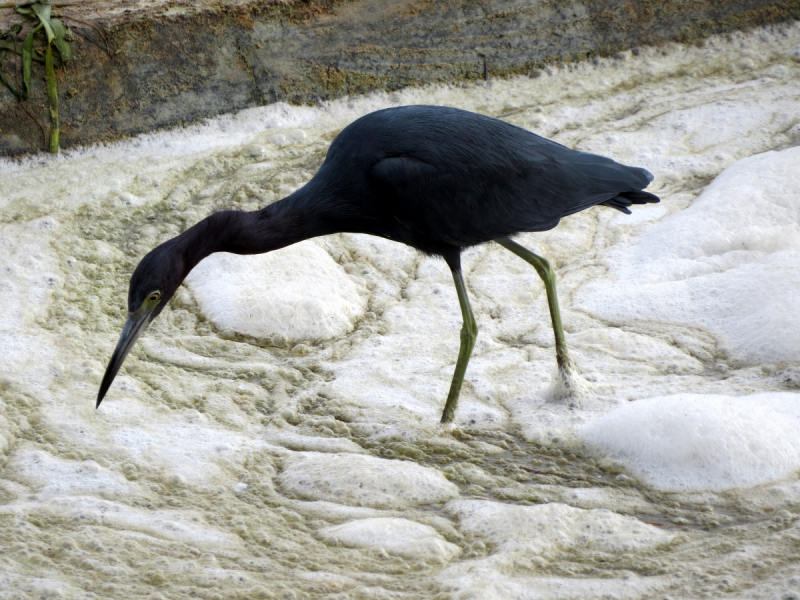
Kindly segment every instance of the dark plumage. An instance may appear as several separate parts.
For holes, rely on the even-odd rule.
[[[148,253],[136,269],[130,282],[128,321],[103,379],[97,401],[98,407],[134,341],[162,309],[191,269],[210,253],[222,251],[247,255],[268,252],[308,238],[339,232],[366,233],[397,241],[445,259],[452,270],[464,318],[460,353],[442,421],[452,420],[461,383],[477,332],[460,269],[460,254],[463,248],[494,240],[531,263],[545,281],[556,339],[556,351],[561,374],[566,375],[570,367],[556,300],[554,276],[548,262],[508,239],[516,233],[553,229],[563,217],[600,203],[628,213],[631,205],[660,201],[656,196],[642,191],[653,179],[645,169],[625,166],[601,156],[575,151],[500,120],[452,108],[429,106],[409,106],[381,110],[364,116],[345,128],[331,145],[325,161],[311,181],[290,196],[255,212],[224,211],[213,215]]]

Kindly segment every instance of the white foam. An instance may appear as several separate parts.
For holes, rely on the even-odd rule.
[[[253,445],[248,436],[218,427],[200,424],[166,421],[156,422],[135,429],[123,426],[115,427],[111,437],[115,445],[130,452],[131,458],[164,468],[166,477],[176,475],[191,483],[201,484],[220,478],[226,479],[231,476],[222,466],[228,461],[235,463],[241,460],[237,455],[244,449]],[[120,425],[130,422],[122,421]]]
[[[635,474],[654,487],[675,491],[716,490],[757,485],[793,475],[800,467],[800,394],[774,392],[737,397],[714,395],[684,394],[631,402],[580,428],[579,435],[588,444],[620,461]]]
[[[652,526],[604,509],[586,510],[556,503],[531,506],[518,506],[483,500],[457,500],[446,504],[446,510],[458,519],[460,530],[468,536],[485,542],[492,550],[489,556],[453,564],[437,577],[447,588],[458,592],[457,598],[483,598],[499,600],[512,597],[521,599],[607,597],[640,597],[643,593],[664,586],[658,578],[640,579],[630,572],[607,580],[562,578],[534,574],[552,561],[557,561],[566,555],[579,560],[598,555],[607,557],[629,552],[644,551],[670,541],[672,535]]]
[[[121,503],[102,500],[89,496],[61,497],[45,500],[35,509],[47,513],[51,513],[74,523],[93,524],[141,532],[149,535],[186,542],[212,548],[235,548],[241,545],[241,541],[237,536],[200,523],[196,513],[185,509],[177,511],[167,510],[144,510],[128,506]]]
[[[507,574],[519,569],[521,561],[512,562],[486,561],[476,564],[472,561],[463,566],[452,566],[437,578],[449,589],[456,591],[453,597],[458,599],[505,600],[512,598],[516,600],[584,600],[588,598],[639,599],[653,594],[658,591],[668,589],[670,581],[666,577],[656,577],[638,578],[631,572],[617,573],[621,578],[587,578],[532,576],[516,576]]]
[[[313,242],[308,241],[264,255],[240,256],[224,253],[217,253],[202,261],[187,278],[187,283],[196,296],[203,312],[219,329],[226,329],[261,338],[277,334],[292,342],[307,340],[317,341],[341,335],[352,329],[354,319],[364,313],[366,302],[367,290],[356,283],[328,254]]]
[[[190,484],[226,483],[231,485],[237,476],[229,472],[226,467],[244,460],[243,451],[261,448],[265,443],[251,436],[245,427],[227,427],[198,413],[170,411],[143,403],[131,394],[103,403],[97,411],[88,403],[68,415],[61,414],[57,409],[42,417],[48,427],[63,437],[101,454],[110,446],[134,464],[162,470],[162,480],[176,477]],[[228,400],[221,408],[235,414]],[[233,414],[231,420],[241,425],[245,424]],[[208,399],[211,406],[215,399],[211,395]]]
[[[617,323],[640,319],[674,322],[709,328],[732,358],[753,361],[796,360],[800,353],[800,279],[800,210],[797,200],[800,195],[800,147],[777,152],[771,152],[743,159],[727,169],[685,210],[651,227],[632,245],[620,245],[610,251],[605,261],[611,268],[611,277],[595,280],[582,288],[575,297],[575,305]]]
[[[458,518],[460,530],[466,534],[478,537],[494,545],[501,552],[521,552],[527,555],[542,555],[553,557],[558,553],[570,550],[618,553],[640,550],[669,541],[672,536],[658,528],[604,509],[587,510],[556,503],[528,506],[521,506],[483,500],[457,500],[446,504],[446,510]]]
[[[4,316],[2,327],[17,329],[30,324],[32,320],[43,316],[52,294],[63,286],[63,278],[58,265],[58,258],[51,246],[58,224],[53,218],[40,218],[21,225],[15,224],[0,224],[0,310]]]
[[[63,495],[77,495],[94,494],[106,498],[123,496],[132,492],[131,487],[122,476],[101,466],[93,460],[79,462],[60,459],[38,450],[28,450],[16,452],[10,464],[20,479],[29,485],[44,498]]]
[[[284,490],[304,499],[329,501],[349,505],[379,508],[403,508],[423,504],[431,504],[448,500],[458,495],[458,488],[447,480],[439,471],[407,461],[387,460],[369,456],[349,454],[335,455],[307,452],[301,452],[287,458],[285,467],[279,478],[280,484]]]
[[[358,520],[320,530],[319,534],[325,541],[341,543],[346,546],[367,548],[382,549],[389,553],[419,560],[446,563],[461,553],[460,547],[448,542],[432,527],[402,518],[373,518]]]
[[[363,452],[362,447],[348,439],[340,438],[332,438],[309,436],[301,435],[291,431],[273,430],[264,434],[262,437],[265,441],[282,446],[290,450],[335,453],[359,453]]]
[[[45,321],[53,295],[61,292],[65,276],[59,267],[59,260],[52,246],[59,224],[54,218],[47,216],[19,224],[0,223],[0,332],[0,364],[2,368],[1,379],[14,373],[15,380],[29,390],[41,393],[58,373],[59,368],[54,365],[52,333],[40,325]]]

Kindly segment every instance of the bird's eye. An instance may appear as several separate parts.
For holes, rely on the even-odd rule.
[[[150,294],[147,299],[148,302],[153,303],[157,302],[160,298],[161,295],[159,291],[155,291]]]

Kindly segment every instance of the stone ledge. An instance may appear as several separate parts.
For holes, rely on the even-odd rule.
[[[380,89],[394,90],[411,85],[525,74],[550,62],[578,60],[597,55],[608,55],[637,46],[701,39],[711,34],[800,18],[800,0],[676,0],[667,4],[658,0],[588,0],[567,3],[537,0],[395,0],[341,0],[270,2],[219,1],[209,2],[89,2],[64,6],[58,10],[83,22],[68,21],[75,33],[74,60],[58,70],[62,147],[106,141],[157,129],[190,123],[210,116],[274,102],[309,103]],[[4,87],[0,87],[0,155],[20,155],[44,148],[42,131]],[[33,91],[26,108],[46,127],[47,111],[43,77],[34,73]],[[7,29],[11,11],[6,9],[0,17],[0,28]],[[107,45],[94,27],[104,32]]]

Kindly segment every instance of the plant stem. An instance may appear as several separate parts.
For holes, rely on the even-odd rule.
[[[47,44],[45,48],[45,58],[46,80],[47,93],[50,112],[50,142],[49,151],[54,154],[58,154],[60,132],[58,99],[51,44]]]

